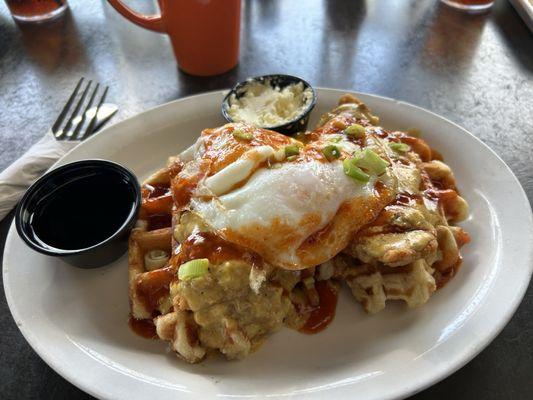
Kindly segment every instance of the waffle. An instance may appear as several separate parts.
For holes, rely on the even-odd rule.
[[[169,287],[175,316],[163,315],[155,319],[158,336],[162,339],[170,341],[173,349],[187,361],[194,362],[200,361],[208,352],[219,352],[229,359],[238,359],[243,358],[258,347],[269,334],[279,329],[284,323],[289,324],[296,316],[289,294],[300,280],[300,273],[269,268],[261,263],[257,256],[248,250],[227,242],[210,231],[199,217],[189,211],[183,211],[174,226],[174,235],[177,239],[176,248],[179,248],[178,263],[194,258],[208,258],[210,262],[209,271],[202,276],[192,280],[174,280]],[[174,324],[174,336],[168,335]],[[183,333],[188,334],[188,340],[184,339]]]
[[[171,187],[172,171],[178,170],[171,159],[168,167],[159,171],[143,183],[143,206],[137,225],[130,235],[129,250],[129,286],[132,326],[153,327],[148,336],[169,342],[172,350],[188,362],[193,363],[201,361],[208,353],[220,352],[230,359],[241,359],[259,347],[267,335],[279,329],[283,324],[297,328],[302,324],[302,316],[297,314],[288,295],[300,280],[300,272],[257,269],[255,256],[246,250],[225,242],[212,234],[198,216],[186,210],[178,210],[175,205],[166,208],[164,199]],[[178,266],[189,257],[198,256],[199,251],[211,253],[204,255],[212,261],[211,271],[203,277],[190,282],[176,279]],[[166,262],[153,269],[146,265],[145,254],[155,250],[163,250],[170,256]],[[207,247],[197,245],[204,239],[207,243]],[[157,196],[149,196],[156,191]],[[255,287],[249,283],[256,281]]]
[[[146,336],[166,341],[177,355],[191,363],[199,362],[211,354],[221,354],[230,359],[241,359],[257,349],[270,334],[285,326],[308,333],[317,333],[333,319],[338,291],[344,282],[367,312],[374,313],[384,309],[388,300],[402,300],[410,307],[421,306],[456,274],[461,263],[460,247],[470,240],[468,234],[455,224],[468,216],[468,204],[459,194],[453,174],[440,155],[419,138],[404,132],[388,131],[378,126],[379,121],[364,104],[351,95],[341,97],[338,107],[323,116],[316,130],[299,134],[298,139],[305,144],[305,154],[298,157],[315,157],[324,144],[341,142],[344,129],[355,123],[364,125],[365,145],[387,160],[390,167],[375,183],[366,202],[361,196],[341,204],[329,223],[317,230],[317,218],[308,218],[301,229],[314,228],[313,233],[304,239],[292,256],[297,262],[288,262],[280,255],[300,240],[290,225],[277,222],[274,227],[284,227],[279,237],[272,237],[276,232],[257,227],[240,234],[212,226],[218,219],[207,220],[208,203],[214,198],[242,186],[243,182],[229,182],[221,178],[237,162],[246,163],[249,177],[259,168],[273,169],[280,147],[294,144],[293,140],[275,133],[251,127],[231,125],[204,131],[196,144],[168,162],[166,167],[158,171],[145,181],[142,187],[143,199],[138,223],[131,233],[129,245],[129,291],[132,327]],[[192,279],[179,279],[180,269],[188,261],[207,259],[207,270]],[[254,130],[255,149],[246,142],[231,140],[232,130]],[[258,159],[265,146],[270,146],[271,159]],[[392,150],[391,143],[409,145],[401,151]],[[198,152],[201,140],[204,149]]]
[[[157,250],[163,251],[170,256],[172,249],[172,198],[170,192],[170,166],[157,172],[144,182],[142,186],[143,199],[141,210],[137,224],[130,235],[128,259],[129,267],[129,294],[132,317],[137,320],[146,320],[151,321],[155,315],[167,313],[171,305],[169,294],[169,288],[170,282],[175,274],[175,268],[168,262],[158,268],[146,265],[145,257],[149,252]]]
[[[455,178],[450,168],[441,159],[423,140],[413,137],[405,137],[403,133],[390,132],[391,136],[401,138],[409,143],[411,150],[399,158],[394,166],[398,180],[398,190],[395,201],[384,208],[375,221],[360,230],[343,252],[332,259],[337,273],[347,284],[355,297],[368,313],[376,313],[384,308],[387,300],[403,300],[410,308],[425,304],[436,290],[444,286],[457,272],[461,264],[460,248],[471,240],[462,228],[452,225],[465,219],[468,214],[468,203],[458,194]]]

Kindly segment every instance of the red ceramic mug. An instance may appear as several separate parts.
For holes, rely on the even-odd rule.
[[[178,65],[181,69],[192,75],[205,76],[218,75],[231,69],[238,64],[240,25],[241,0],[158,0],[161,15],[145,16],[134,11],[123,4],[121,0],[107,0],[120,14],[134,23],[149,30],[168,34],[170,38]]]

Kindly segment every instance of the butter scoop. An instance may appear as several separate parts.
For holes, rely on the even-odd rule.
[[[237,84],[228,94],[225,98],[222,105],[222,113],[225,119],[230,122],[243,122],[262,128],[270,129],[286,135],[290,135],[306,129],[310,113],[316,103],[316,94],[312,87],[302,79],[287,75],[267,75],[247,79]]]

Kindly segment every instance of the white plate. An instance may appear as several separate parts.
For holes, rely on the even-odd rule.
[[[533,269],[533,226],[531,210],[523,190],[510,170],[487,146],[458,126],[423,109],[390,99],[361,94],[361,98],[381,117],[385,126],[401,128],[419,127],[430,144],[441,152],[456,174],[462,193],[471,205],[471,217],[462,225],[472,235],[472,242],[464,248],[464,264],[457,277],[433,296],[425,307],[411,311],[401,304],[389,304],[386,310],[374,316],[365,315],[360,306],[346,294],[340,299],[336,318],[325,332],[309,336],[285,329],[273,335],[258,352],[239,362],[211,359],[199,365],[187,365],[166,351],[166,343],[138,338],[128,327],[127,261],[124,257],[112,265],[97,270],[80,270],[34,252],[25,246],[11,225],[5,248],[3,272],[6,296],[17,325],[36,352],[55,370],[75,385],[98,397],[108,399],[202,399],[216,397],[274,397],[356,399],[388,399],[404,397],[437,382],[466,363],[485,347],[505,325],[522,299]],[[111,126],[75,149],[61,160],[60,164],[88,158],[105,158],[127,165],[142,179],[163,164],[166,157],[177,153],[192,143],[202,128],[222,125],[219,108],[224,93],[214,92],[175,101]],[[311,125],[317,120],[319,114],[333,107],[342,91],[320,89]]]

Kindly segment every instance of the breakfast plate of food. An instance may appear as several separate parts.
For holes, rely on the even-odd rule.
[[[523,297],[533,270],[533,225],[530,205],[517,179],[499,157],[471,134],[447,120],[419,107],[379,96],[328,89],[314,89],[292,77],[269,77],[240,84],[229,93],[218,91],[176,100],[109,127],[65,155],[54,168],[89,159],[105,159],[126,167],[139,181],[140,199],[136,223],[128,219],[127,254],[96,269],[73,268],[69,259],[40,250],[12,225],[6,242],[3,271],[6,295],[14,319],[31,346],[58,373],[93,396],[105,399],[200,399],[216,397],[292,398],[391,399],[407,397],[452,373],[478,354],[504,327]],[[95,185],[97,197],[113,199],[113,187]]]

